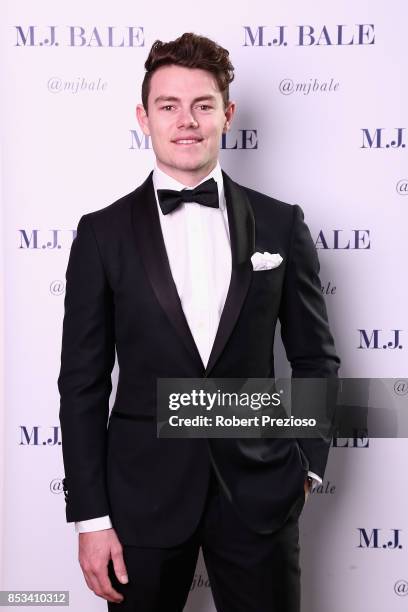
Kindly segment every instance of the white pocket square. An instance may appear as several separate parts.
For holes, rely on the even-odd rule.
[[[283,260],[279,253],[272,254],[268,252],[260,253],[262,252],[255,252],[251,257],[252,266],[254,271],[267,270],[275,268],[279,266]]]

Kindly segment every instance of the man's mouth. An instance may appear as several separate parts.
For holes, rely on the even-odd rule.
[[[203,139],[201,138],[188,138],[190,139],[185,138],[183,139],[177,139],[173,140],[173,143],[179,145],[184,145],[184,146],[188,145],[192,145],[200,143]]]

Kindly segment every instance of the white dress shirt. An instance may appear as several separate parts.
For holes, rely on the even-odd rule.
[[[211,178],[217,182],[219,201],[219,208],[213,208],[193,202],[182,203],[171,213],[163,215],[158,203],[160,222],[171,271],[185,316],[204,365],[207,365],[216,334],[229,287],[231,275],[231,252],[228,221],[221,168],[218,162],[216,166],[199,184]],[[158,189],[169,189],[180,190],[186,188],[183,184],[166,174],[156,166],[153,175],[153,182],[156,194]]]
[[[207,365],[225,302],[230,282],[232,263],[228,220],[221,167],[218,161],[216,167],[205,177],[198,184],[212,178],[217,182],[219,201],[219,208],[213,208],[193,202],[183,202],[174,210],[166,215],[162,214],[157,195],[157,189],[170,189],[174,190],[191,189],[197,186],[189,187],[172,178],[155,165],[153,173],[153,182],[161,227],[170,267],[184,313],[204,366]],[[96,531],[112,527],[109,515],[75,523],[76,532]],[[317,482],[322,482],[319,476],[308,472]]]

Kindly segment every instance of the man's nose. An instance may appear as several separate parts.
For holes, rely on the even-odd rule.
[[[198,127],[198,122],[191,111],[192,110],[184,110],[186,111],[181,111],[181,113],[179,117],[178,127]]]

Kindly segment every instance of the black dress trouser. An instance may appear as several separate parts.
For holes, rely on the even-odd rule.
[[[199,550],[201,546],[217,612],[300,612],[300,581],[298,520],[304,505],[304,495],[300,497],[291,515],[281,528],[269,535],[260,535],[249,529],[241,520],[219,487],[216,477],[212,472],[204,511],[196,531],[187,541],[174,548],[145,548],[123,545],[123,553],[129,579],[128,584],[122,585],[115,577],[111,560],[108,567],[109,576],[115,589],[123,594],[125,599],[121,604],[107,602],[109,612],[182,612],[188,596],[194,576]]]

